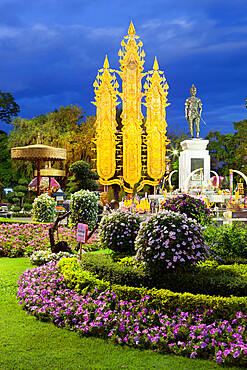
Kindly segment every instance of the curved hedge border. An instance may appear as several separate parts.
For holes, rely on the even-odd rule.
[[[196,295],[189,293],[175,293],[169,290],[161,289],[160,290],[153,288],[154,289],[131,287],[113,284],[109,286],[121,300],[139,300],[146,295],[149,295],[152,308],[160,312],[169,314],[173,314],[178,307],[184,311],[194,312],[197,310],[212,309],[214,318],[221,318],[227,320],[233,320],[238,311],[247,312],[247,297],[227,297],[202,295],[200,294]],[[71,288],[75,289],[75,291],[80,292],[86,288],[85,282],[83,279],[84,274],[80,262],[73,258],[59,260],[58,265],[62,274],[65,278]],[[110,283],[97,279],[97,276],[92,274],[92,279],[94,279],[94,286],[101,289]],[[89,280],[86,284],[90,285],[90,276],[86,276]]]
[[[49,224],[51,223],[43,222],[38,222],[32,221],[26,220],[28,221],[20,220],[13,218],[14,219],[0,217],[0,224],[4,223],[7,224],[14,224],[12,223],[17,224],[15,223],[22,224],[31,224],[29,223],[36,224]]]

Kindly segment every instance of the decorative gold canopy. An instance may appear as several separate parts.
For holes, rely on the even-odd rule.
[[[119,52],[120,71],[110,70],[107,57],[103,69],[100,69],[94,84],[96,94],[94,103],[97,107],[96,135],[95,142],[97,150],[97,171],[100,177],[100,182],[105,185],[116,184],[123,185],[126,192],[125,183],[131,186],[130,193],[136,184],[140,183],[139,189],[145,184],[156,185],[165,172],[165,162],[166,146],[169,142],[165,134],[167,125],[166,120],[167,95],[168,85],[164,76],[164,72],[160,71],[156,57],[154,63],[153,70],[147,73],[143,73],[143,67],[145,54],[142,48],[143,44],[136,34],[134,26],[131,21],[127,36],[122,40]],[[122,99],[122,131],[116,134],[116,115],[117,95]],[[147,120],[144,126],[141,103],[143,97],[147,100],[144,104],[147,108]],[[118,92],[119,85],[116,81],[115,72],[120,76],[122,83],[122,92]],[[141,79],[147,75],[146,81],[144,85],[145,93],[143,93]]]
[[[21,160],[36,161],[37,159],[41,159],[45,161],[49,161],[64,160],[66,159],[66,151],[65,149],[57,148],[41,144],[34,144],[36,145],[31,145],[23,147],[16,147],[11,149],[11,157],[12,159]]]
[[[31,145],[23,147],[16,147],[11,149],[11,158],[16,160],[33,161],[37,161],[37,169],[38,185],[37,187],[38,191],[38,195],[40,195],[40,178],[41,174],[40,165],[41,161],[51,161],[66,160],[66,150],[61,148],[57,148],[45,145],[39,143],[39,135],[38,138],[38,143],[34,145]]]

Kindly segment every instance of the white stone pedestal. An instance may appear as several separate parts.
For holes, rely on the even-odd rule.
[[[197,169],[203,168],[203,186],[207,186],[209,182],[210,178],[210,156],[208,150],[206,149],[209,142],[208,140],[200,139],[192,138],[194,139],[188,139],[181,142],[181,146],[183,150],[180,154],[179,161],[179,186],[180,190],[185,191],[192,188],[200,188],[201,184],[200,171],[197,171],[190,176],[191,172]]]

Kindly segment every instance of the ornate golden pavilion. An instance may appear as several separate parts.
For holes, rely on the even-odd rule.
[[[143,67],[145,54],[142,48],[143,44],[139,39],[131,22],[127,36],[123,39],[119,53],[120,71],[110,69],[108,60],[106,55],[103,68],[99,70],[95,81],[93,85],[95,89],[95,104],[97,108],[96,133],[95,141],[97,153],[97,172],[100,177],[100,183],[104,185],[118,184],[124,187],[125,191],[132,193],[135,184],[139,184],[138,191],[146,184],[156,186],[165,172],[166,162],[165,164],[166,147],[169,142],[166,136],[166,114],[168,87],[163,71],[160,71],[156,57],[153,66],[153,70],[143,73]],[[116,110],[119,96],[122,102],[122,131],[117,133]],[[145,123],[141,109],[142,104],[147,108],[147,118]],[[120,77],[122,85],[122,92],[119,92],[119,85],[117,81],[116,74]],[[142,80],[145,76],[144,89],[142,93]],[[141,102],[144,97],[146,102]]]
[[[44,169],[40,169],[41,161],[55,161],[66,160],[66,150],[61,148],[57,148],[41,144],[40,142],[40,138],[38,135],[37,144],[23,147],[16,147],[11,149],[11,158],[17,160],[29,161],[33,161],[37,162],[37,181],[38,179],[37,190],[39,196],[40,194],[40,176],[43,175],[49,176],[49,172]],[[63,170],[62,172],[58,170],[50,168],[50,174],[58,176],[63,176]]]

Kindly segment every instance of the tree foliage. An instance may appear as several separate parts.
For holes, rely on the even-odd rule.
[[[0,131],[0,181],[3,185],[4,186],[8,186],[12,183],[10,182],[17,180],[16,175],[12,170],[12,164],[10,151],[8,148],[8,137],[7,133],[1,130]]]
[[[54,168],[65,168],[66,173],[66,177],[59,181],[62,187],[66,186],[68,175],[69,177],[69,169],[72,163],[83,160],[92,165],[92,159],[94,155],[92,149],[93,145],[92,140],[95,134],[95,117],[88,117],[84,120],[83,112],[82,108],[77,105],[71,105],[66,107],[62,106],[58,110],[29,119],[18,117],[12,120],[14,127],[9,136],[9,148],[13,147],[31,145],[36,144],[38,135],[40,134],[42,144],[64,148],[67,152],[67,158],[64,164],[56,163],[52,164]],[[22,176],[30,179],[36,166],[36,162],[31,162],[15,161],[14,166],[15,171],[19,170]]]
[[[222,134],[217,130],[208,132],[210,133],[206,137],[209,141],[208,149],[210,153],[211,159],[211,168],[216,171],[219,175],[224,176],[229,176],[229,169],[233,169],[241,171],[246,174],[247,172],[246,154],[247,144],[247,121],[245,118],[243,121],[235,122],[233,123],[235,131],[234,133]]]
[[[9,93],[5,93],[0,90],[0,120],[1,120],[9,124],[10,122],[11,124],[11,118],[15,116],[17,116],[20,111],[20,107],[19,106],[15,101],[13,96]]]
[[[207,140],[209,140],[208,148],[211,158],[211,169],[217,172],[221,176],[225,176],[229,175],[229,169],[233,168],[237,169],[236,166],[235,154],[237,147],[236,142],[236,138],[235,134],[231,133],[227,134],[221,134],[218,130],[212,131],[210,130],[209,134],[206,137]]]

